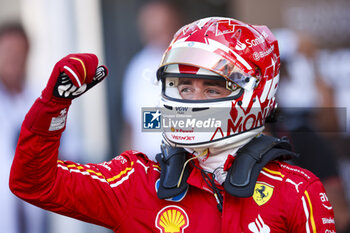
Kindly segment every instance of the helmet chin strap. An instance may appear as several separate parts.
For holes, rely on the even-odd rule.
[[[218,153],[213,153],[209,152],[210,155],[209,155],[205,157],[198,157],[199,164],[201,168],[205,171],[216,174],[214,175],[216,181],[217,181],[221,184],[224,182],[227,175],[227,172],[222,169],[224,169],[224,165],[229,155],[234,155],[239,148],[236,148],[232,150],[222,151]]]
[[[228,145],[220,147],[213,146],[205,149],[201,148],[197,149],[183,148],[187,151],[196,156],[190,159],[191,160],[197,158],[202,169],[206,171],[211,173],[215,173],[215,178],[221,185],[225,181],[227,173],[226,171],[223,171],[226,160],[229,155],[235,156],[238,150],[245,145],[255,137],[261,133],[247,134],[245,138],[237,142],[233,143],[233,142]],[[187,163],[183,166],[185,167]]]

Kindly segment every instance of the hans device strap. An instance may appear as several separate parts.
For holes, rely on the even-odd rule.
[[[188,187],[187,180],[189,173],[188,166],[184,171],[183,176],[179,185],[178,184],[179,180],[180,180],[183,167],[187,159],[188,152],[182,148],[177,148],[166,145],[163,143],[161,146],[161,153],[156,155],[156,159],[159,163],[161,168],[160,183],[159,188],[157,194],[160,199],[165,199],[169,198],[174,197],[183,192]]]
[[[268,162],[275,160],[288,160],[299,155],[291,151],[291,146],[287,138],[281,138],[281,139],[269,136],[262,135],[255,138],[242,148],[238,150],[235,160],[229,170],[225,181],[223,184],[225,190],[230,194],[237,197],[248,197],[252,196],[256,182],[256,181],[261,170]],[[162,143],[161,149],[162,153],[156,155],[156,159],[159,163],[161,168],[160,183],[157,194],[160,199],[167,199],[178,195],[188,188],[187,179],[189,176],[189,170],[186,166],[182,179],[181,179],[181,174],[185,163],[187,159],[188,152],[182,148],[176,148],[163,144]],[[180,184],[178,184],[180,178],[181,180]]]
[[[291,151],[291,147],[287,138],[283,138],[279,139],[274,137],[262,135],[256,138],[255,138],[246,145],[238,150],[235,160],[229,170],[225,181],[223,185],[225,190],[232,195],[238,197],[248,197],[252,196],[256,182],[256,181],[261,170],[268,162],[275,160],[288,160],[299,155]]]

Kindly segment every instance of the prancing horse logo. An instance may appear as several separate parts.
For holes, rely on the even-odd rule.
[[[272,196],[274,188],[274,187],[266,183],[261,182],[257,182],[254,189],[253,198],[256,203],[260,206],[264,204],[269,201]]]

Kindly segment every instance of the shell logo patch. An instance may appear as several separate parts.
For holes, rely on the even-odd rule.
[[[254,189],[253,198],[256,203],[260,206],[264,204],[269,201],[272,196],[274,189],[274,187],[266,183],[261,182],[257,182]]]
[[[187,213],[181,208],[177,206],[173,205],[170,205],[163,208],[163,209],[158,212],[155,223],[156,227],[160,230],[161,233],[183,233],[185,229],[189,226],[189,221]]]

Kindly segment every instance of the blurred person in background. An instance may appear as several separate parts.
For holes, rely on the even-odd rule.
[[[288,29],[282,29],[274,31],[279,42],[281,55],[281,70],[279,88],[277,95],[277,100],[279,104],[280,121],[279,122],[268,125],[267,130],[271,131],[275,136],[279,136],[283,135],[287,132],[294,150],[301,156],[293,160],[293,163],[310,170],[320,178],[327,192],[329,199],[332,204],[334,209],[337,229],[338,232],[349,232],[350,228],[350,220],[348,206],[345,196],[343,180],[339,170],[339,155],[338,151],[326,136],[325,132],[338,132],[339,128],[336,108],[335,110],[333,91],[326,81],[326,77],[321,76],[319,68],[318,53],[318,49],[314,42],[313,38],[305,32],[298,32]]]
[[[8,187],[9,174],[22,122],[27,111],[40,92],[28,83],[28,75],[26,72],[26,67],[30,50],[30,42],[25,30],[21,24],[16,22],[10,22],[2,25],[0,29],[0,156],[0,171],[1,175],[0,184],[0,219],[0,231],[8,233],[48,233],[50,226],[50,217],[45,211],[13,197]],[[60,150],[60,158],[80,161],[80,152],[81,144],[76,124],[72,126],[62,138],[62,147]]]
[[[341,158],[340,161],[340,171],[345,182],[347,198],[349,204],[350,202],[350,90],[350,48],[341,48],[332,51],[330,50],[322,50],[320,54],[320,69],[324,77],[329,77],[324,81],[333,89],[334,101],[335,107],[344,109],[346,110],[340,114],[336,114],[340,122],[341,132],[339,133],[328,134]]]
[[[132,59],[128,65],[123,80],[122,96],[123,106],[123,118],[125,122],[123,132],[123,143],[121,144],[124,150],[131,148],[145,152],[153,160],[156,154],[160,152],[160,144],[162,137],[160,132],[142,132],[142,107],[154,107],[158,105],[161,91],[161,87],[156,79],[156,72],[162,57],[163,53],[176,30],[181,26],[181,17],[177,8],[171,3],[167,1],[156,1],[148,1],[140,8],[137,19],[140,38],[144,46]]]
[[[14,197],[11,193],[8,187],[8,181],[11,164],[13,159],[22,121],[31,104],[35,99],[38,93],[31,89],[27,84],[26,67],[29,50],[29,41],[25,31],[19,23],[6,23],[0,27],[0,171],[1,175],[0,182],[0,231],[5,233],[47,233],[46,222],[46,213],[42,210]]]

